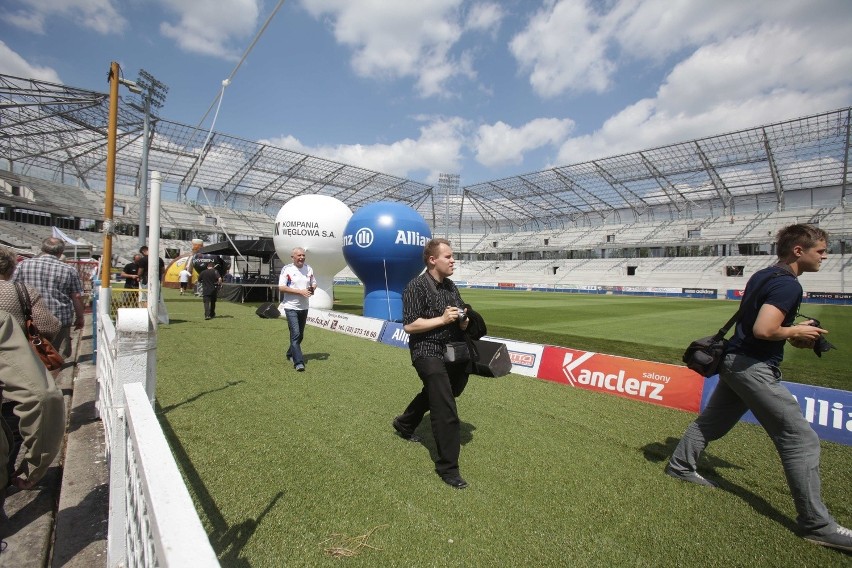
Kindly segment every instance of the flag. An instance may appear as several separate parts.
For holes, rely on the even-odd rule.
[[[52,236],[60,239],[69,244],[76,246],[80,245],[84,245],[85,243],[76,240],[70,237],[63,232],[57,227],[53,226],[52,229]]]

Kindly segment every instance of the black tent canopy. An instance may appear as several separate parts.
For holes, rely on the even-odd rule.
[[[235,257],[235,264],[241,256],[245,261],[245,265],[242,270],[235,270],[235,280],[231,282],[226,274],[226,281],[219,293],[219,297],[234,302],[261,301],[268,301],[277,299],[277,279],[272,272],[274,259],[278,259],[272,238],[261,238],[254,240],[241,240],[225,241],[205,246],[199,249],[195,254],[204,254],[217,255],[224,257]],[[258,260],[269,265],[269,274],[261,274]]]
[[[256,240],[239,240],[229,241],[225,241],[205,246],[196,252],[200,253],[215,254],[225,256],[233,256],[260,257],[264,263],[268,263],[272,257],[276,255],[276,252],[272,237],[264,237]]]

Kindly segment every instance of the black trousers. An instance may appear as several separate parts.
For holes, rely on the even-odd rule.
[[[204,295],[203,300],[205,316],[206,318],[210,318],[215,317],[216,304],[217,298],[216,293],[211,295]]]
[[[423,389],[415,396],[402,415],[398,419],[398,423],[405,431],[414,432],[428,410],[433,434],[437,449],[436,472],[442,477],[459,475],[460,433],[460,425],[455,398],[460,396],[467,384],[469,375],[466,370],[467,364],[445,364],[442,358],[430,357],[415,361],[414,366],[423,384]]]

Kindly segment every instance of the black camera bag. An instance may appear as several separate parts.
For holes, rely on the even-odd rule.
[[[690,344],[683,355],[683,361],[687,367],[705,377],[709,377],[718,373],[718,368],[726,349],[729,341],[722,336],[727,332],[729,325],[715,335],[697,339]]]
[[[718,368],[727,348],[728,340],[724,338],[730,328],[738,319],[740,312],[740,307],[729,320],[715,335],[701,338],[691,342],[684,353],[682,360],[688,368],[707,378],[718,373]],[[782,272],[777,272],[764,281],[764,285],[774,278],[786,274]]]

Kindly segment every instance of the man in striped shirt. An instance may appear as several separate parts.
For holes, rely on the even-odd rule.
[[[437,449],[436,472],[451,488],[464,489],[468,484],[460,475],[458,460],[460,453],[460,424],[455,399],[463,392],[468,380],[467,361],[450,363],[444,362],[444,352],[447,342],[463,340],[463,333],[469,322],[464,316],[462,299],[456,286],[448,277],[453,274],[455,261],[450,243],[444,239],[432,239],[425,246],[423,255],[426,271],[408,283],[403,294],[403,316],[404,330],[410,334],[409,345],[412,362],[424,386],[402,414],[393,420],[392,425],[402,438],[417,443],[421,440],[414,432],[428,410]]]

